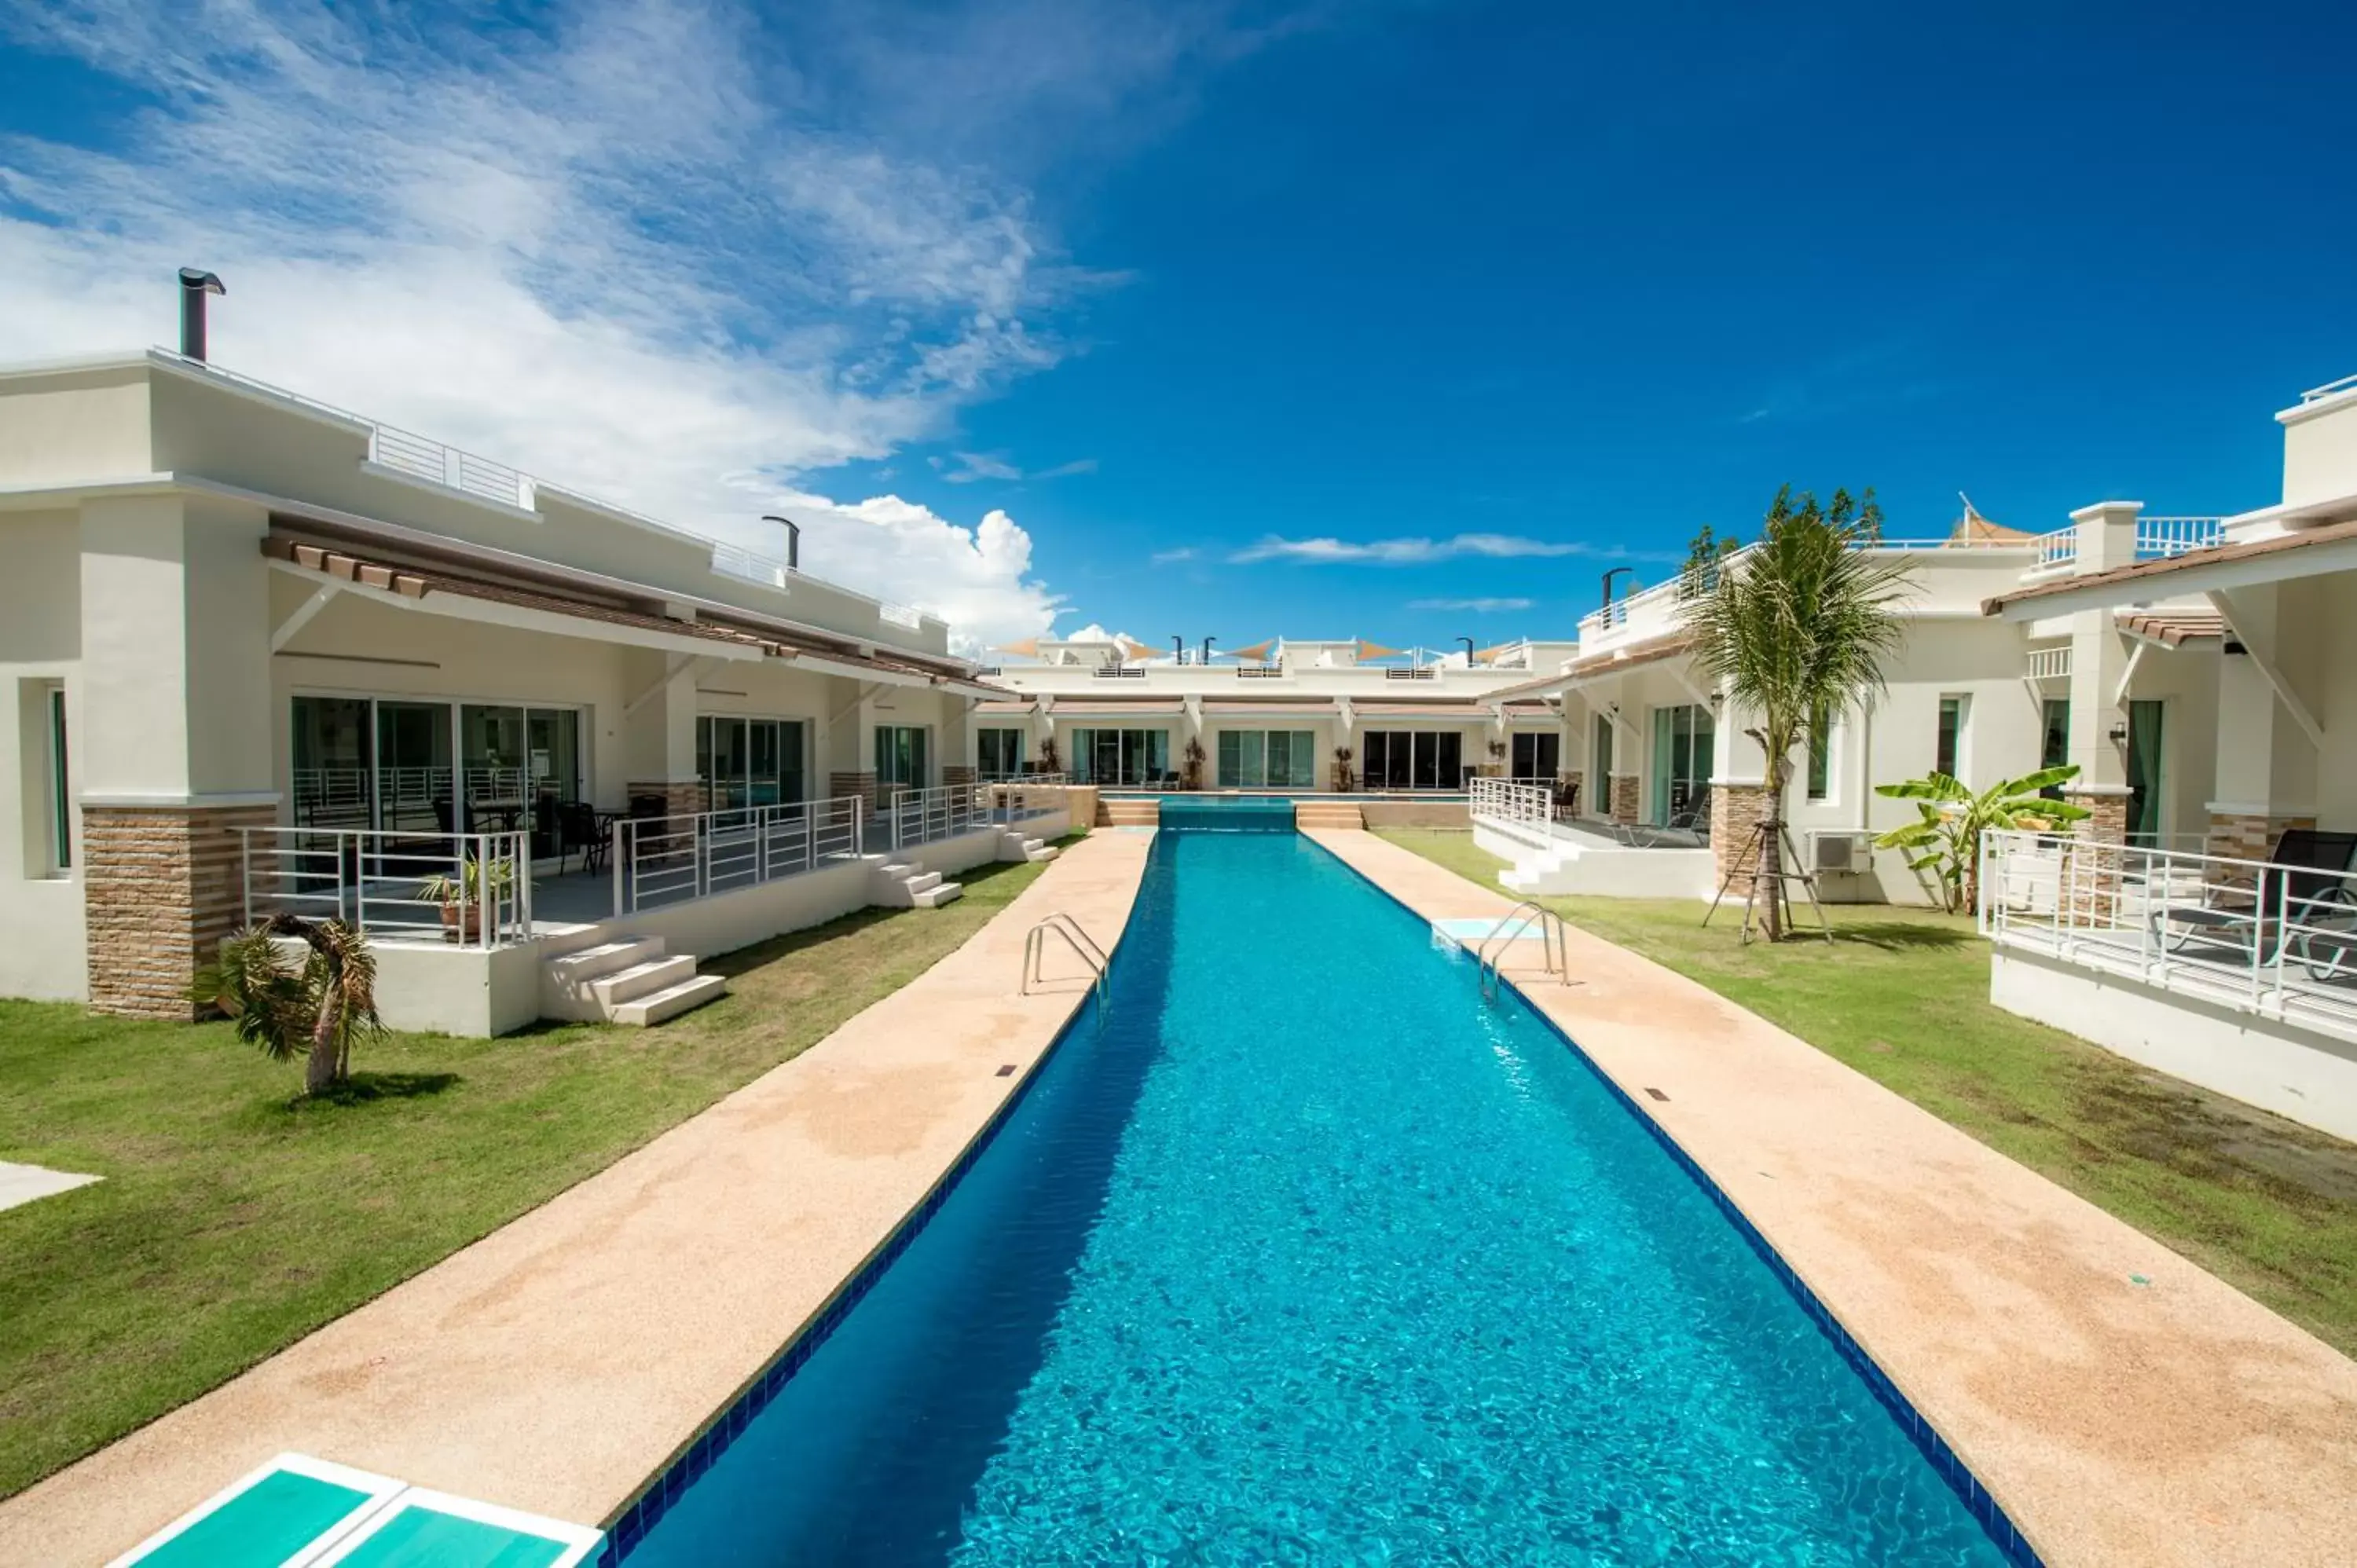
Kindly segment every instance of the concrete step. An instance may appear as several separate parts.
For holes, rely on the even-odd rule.
[[[935,871],[911,874],[903,879],[911,895],[920,895],[942,885],[943,881],[942,875]]]
[[[613,1023],[641,1026],[655,1025],[716,999],[726,991],[725,979],[717,975],[699,975],[683,982],[619,1004],[612,1011]]]
[[[954,901],[962,896],[963,889],[960,883],[938,882],[934,885],[916,893],[913,898],[914,907],[930,908],[937,908]]]
[[[641,938],[608,941],[584,948],[545,961],[544,968],[547,976],[560,985],[576,988],[593,980],[663,957],[666,945],[662,938]]]
[[[1060,850],[1056,847],[1045,845],[1027,850],[1024,857],[1027,862],[1037,864],[1051,861],[1059,856]]]
[[[589,982],[588,989],[610,1017],[616,1005],[675,986],[695,976],[697,961],[691,956],[680,955],[660,958],[608,974]]]

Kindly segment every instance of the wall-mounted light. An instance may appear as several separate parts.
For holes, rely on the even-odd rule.
[[[2125,746],[2128,738],[2128,728],[2125,722],[2113,724],[2108,733],[2108,738],[2115,745]]]

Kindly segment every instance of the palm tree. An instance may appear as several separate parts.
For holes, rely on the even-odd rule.
[[[375,959],[360,934],[339,920],[309,921],[284,913],[224,940],[217,962],[198,972],[188,994],[198,1005],[216,1007],[233,1019],[241,1038],[260,1047],[274,1061],[306,1056],[306,1095],[318,1095],[347,1079],[354,1037],[372,1038],[383,1031],[373,998]],[[310,950],[301,968],[293,968],[275,944],[279,937],[300,937]]]
[[[1869,489],[1860,503],[1840,489],[1825,508],[1810,492],[1794,499],[1788,485],[1780,489],[1767,514],[1760,541],[1736,555],[1701,559],[1690,567],[1687,627],[1695,663],[1739,707],[1760,717],[1751,734],[1766,754],[1767,811],[1762,832],[1763,875],[1770,876],[1764,926],[1771,942],[1784,934],[1783,854],[1784,794],[1792,768],[1792,752],[1813,727],[1853,707],[1868,708],[1884,689],[1883,662],[1899,646],[1902,629],[1889,607],[1906,591],[1906,564],[1860,549],[1880,538],[1882,516]]]

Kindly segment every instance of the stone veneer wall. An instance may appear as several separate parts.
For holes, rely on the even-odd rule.
[[[976,782],[976,769],[972,767],[944,764],[942,769],[942,780],[943,788],[971,787]]]
[[[1752,843],[1757,827],[1768,818],[1769,792],[1763,785],[1713,784],[1709,824],[1715,875],[1724,884]],[[1749,894],[1749,881],[1746,879],[1741,886],[1728,886],[1728,895]]]
[[[708,809],[705,785],[699,780],[630,782],[626,788],[627,795],[632,799],[641,796],[660,796],[666,801],[665,815],[690,815],[701,813]]]
[[[188,1021],[196,1013],[185,993],[199,966],[213,961],[221,940],[236,930],[242,918],[242,840],[237,829],[274,825],[276,810],[270,806],[133,808],[85,805],[81,816],[90,999],[95,1010],[121,1015]]]
[[[1609,775],[1611,820],[1617,822],[1632,824],[1639,822],[1641,813],[1640,778],[1637,774],[1615,774]]]
[[[877,804],[877,776],[871,771],[834,772],[829,774],[829,798],[856,798],[860,801],[859,813],[863,820],[874,813]]]
[[[2295,828],[2313,830],[2317,824],[2314,816],[2212,812],[2204,847],[2208,854],[2243,861],[2264,863],[2271,859],[2276,842],[2285,831]],[[2222,868],[2216,879],[2224,886],[2255,886],[2257,879],[2255,872]]]
[[[2065,789],[2065,798],[2088,810],[2092,815],[2072,825],[2074,836],[2092,848],[2074,850],[2070,893],[2074,918],[2099,924],[2110,922],[2117,912],[2117,894],[2121,882],[2124,856],[2116,852],[2126,845],[2129,797],[2125,791],[2077,792]]]

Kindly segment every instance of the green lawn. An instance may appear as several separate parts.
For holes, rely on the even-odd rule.
[[[357,1053],[352,1090],[334,1102],[296,1103],[301,1064],[273,1064],[238,1042],[226,1024],[187,1026],[98,1017],[76,1006],[0,1001],[0,1158],[103,1176],[101,1184],[0,1213],[0,1493],[3,1497],[195,1396],[571,1186],[811,1045],[955,949],[1037,876],[1039,866],[1008,863],[961,875],[966,896],[937,911],[870,910],[707,963],[731,977],[731,995],[657,1029],[558,1026],[490,1041],[400,1036]]]
[[[1664,964],[1760,1015],[1993,1147],[2161,1240],[2344,1351],[2357,1353],[2357,1147],[2130,1064],[2083,1041],[1998,1010],[1987,1001],[1988,951],[1967,918],[1884,907],[1833,908],[1835,943],[1739,944],[1740,908],[1729,908],[1704,929],[1695,903],[1566,897],[1544,900],[1574,925]],[[1477,848],[1464,831],[1393,830],[1381,835],[1491,888],[1503,863]]]

